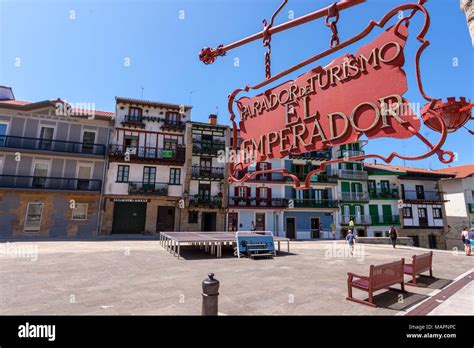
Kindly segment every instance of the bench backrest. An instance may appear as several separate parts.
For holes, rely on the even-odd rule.
[[[433,252],[429,252],[419,255],[414,255],[412,259],[413,263],[413,271],[416,273],[423,272],[431,269]]]
[[[385,288],[390,286],[394,284],[403,282],[404,278],[404,261],[402,258],[401,260],[385,264],[375,266],[373,265],[370,266],[370,275],[369,273],[371,289],[376,290]]]

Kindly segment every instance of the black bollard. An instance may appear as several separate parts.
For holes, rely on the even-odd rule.
[[[209,316],[214,316],[218,315],[218,300],[219,292],[218,292],[220,284],[218,280],[214,278],[214,273],[209,273],[207,278],[203,280],[202,285],[203,292],[202,293],[203,300],[202,303],[202,315]]]

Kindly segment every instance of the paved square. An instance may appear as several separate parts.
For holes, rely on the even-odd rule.
[[[0,245],[10,249],[30,245],[38,246],[37,261],[25,257],[16,259],[12,252],[0,258],[0,314],[81,314],[102,315],[114,314],[153,315],[201,315],[201,282],[209,272],[215,273],[215,278],[220,281],[219,312],[228,315],[268,314],[346,315],[391,315],[402,314],[412,305],[420,302],[434,291],[449,284],[451,280],[472,269],[474,257],[466,257],[461,251],[457,255],[452,252],[434,250],[434,274],[437,280],[426,282],[426,287],[406,287],[409,293],[402,298],[398,292],[382,292],[374,298],[382,307],[373,308],[345,300],[347,289],[347,271],[367,275],[370,264],[379,264],[403,258],[410,262],[412,254],[421,254],[427,250],[400,246],[396,249],[380,245],[358,245],[355,257],[349,257],[344,242],[319,241],[291,242],[291,254],[284,253],[273,259],[254,260],[233,258],[230,250],[224,251],[221,260],[195,249],[183,248],[180,261],[165,251],[156,240],[134,241],[31,242],[4,243]],[[354,295],[366,299],[367,293],[355,291]],[[452,314],[462,314],[463,308],[453,308]],[[449,314],[451,309],[444,307],[443,314]]]

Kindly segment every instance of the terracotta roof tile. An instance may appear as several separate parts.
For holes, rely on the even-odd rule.
[[[437,170],[437,172],[454,174],[457,176],[454,178],[464,178],[474,174],[474,164],[467,164],[469,165],[464,165],[453,167],[449,167]]]
[[[398,173],[424,174],[428,174],[436,176],[446,176],[451,174],[454,175],[453,173],[449,172],[440,172],[436,170],[432,170],[421,168],[410,167],[397,165],[379,164],[372,163],[368,162],[369,163],[364,163],[364,166],[375,169],[384,170],[390,171]]]

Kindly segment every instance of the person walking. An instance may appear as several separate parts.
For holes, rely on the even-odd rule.
[[[356,236],[353,233],[351,229],[350,230],[349,228],[348,233],[346,236],[346,241],[349,246],[350,255],[352,256],[353,254],[354,248],[354,244]]]
[[[256,226],[253,220],[251,223],[251,231],[256,231]]]
[[[463,243],[466,256],[470,256],[471,252],[471,246],[469,237],[469,232],[468,227],[465,227],[462,232],[461,234],[461,238]]]
[[[395,227],[396,226],[392,225],[389,234],[389,236],[391,240],[391,245],[392,243],[393,248],[396,248],[396,243],[398,236],[398,232]]]

